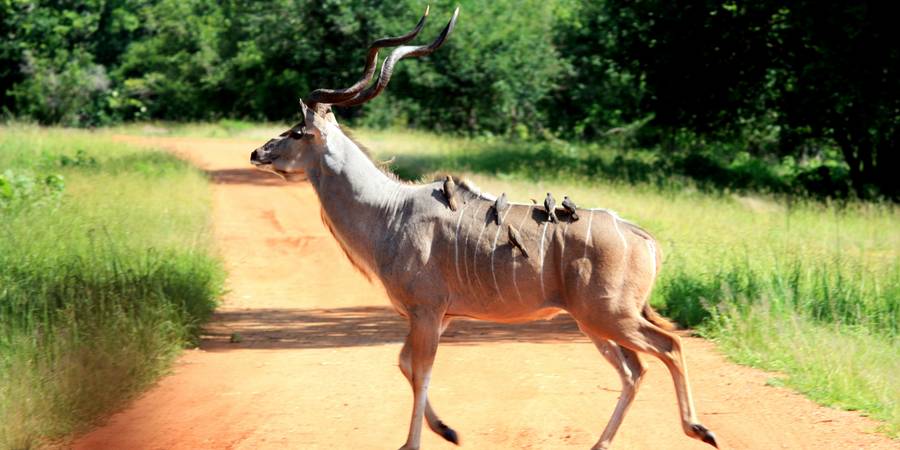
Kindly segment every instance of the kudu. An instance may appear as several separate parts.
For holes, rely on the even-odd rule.
[[[439,419],[426,396],[439,338],[453,319],[461,317],[508,323],[544,319],[566,310],[618,372],[624,387],[611,418],[594,449],[608,449],[646,371],[637,353],[644,352],[659,358],[667,366],[674,381],[683,429],[687,435],[716,446],[715,435],[697,421],[679,338],[665,330],[672,326],[651,309],[647,300],[661,263],[658,244],[646,231],[605,209],[578,209],[579,220],[559,211],[560,221],[550,224],[546,211],[534,205],[510,203],[499,222],[493,216],[494,198],[461,181],[455,195],[460,207],[450,210],[440,180],[429,184],[406,184],[385,173],[342,131],[329,107],[357,105],[376,97],[389,82],[394,66],[401,58],[427,55],[441,47],[455,25],[458,9],[438,38],[428,46],[400,46],[386,59],[375,83],[371,84],[380,48],[404,44],[414,38],[423,27],[427,11],[414,30],[403,36],[378,40],[369,47],[363,78],[346,90],[316,90],[300,104],[304,120],[251,153],[252,164],[285,177],[308,178],[321,201],[322,219],[355,266],[381,280],[395,309],[408,320],[410,329],[399,356],[399,368],[412,385],[414,396],[412,417],[404,449],[419,449],[423,417],[431,429],[453,443],[458,443],[457,433]],[[516,227],[529,256],[512,248],[503,227]]]

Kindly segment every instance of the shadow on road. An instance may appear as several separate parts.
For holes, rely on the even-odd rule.
[[[211,170],[206,171],[207,174],[214,183],[219,184],[244,184],[266,186],[290,186],[293,182],[286,181],[271,173],[267,173],[251,167],[246,168]]]
[[[268,309],[228,310],[217,312],[211,324],[205,331],[201,346],[204,350],[217,351],[251,348],[255,349],[322,348],[369,346],[403,342],[407,332],[406,320],[389,307],[351,307],[332,309]],[[587,341],[569,315],[563,314],[551,320],[530,322],[522,324],[500,324],[460,319],[453,322],[443,336],[442,343],[453,345],[472,345],[487,342],[525,342],[548,343]]]

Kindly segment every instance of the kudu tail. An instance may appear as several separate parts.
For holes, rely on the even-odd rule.
[[[630,222],[623,221],[635,234],[647,240],[653,253],[654,263],[654,279],[658,274],[662,265],[662,252],[655,239],[651,234],[642,228]],[[677,326],[672,322],[657,313],[651,306],[648,298],[645,302],[642,309],[642,315],[644,318],[663,330],[670,331],[676,330]]]
[[[670,331],[677,329],[676,325],[667,319],[657,313],[651,306],[648,301],[644,306],[642,311],[642,315],[644,318],[663,330]]]

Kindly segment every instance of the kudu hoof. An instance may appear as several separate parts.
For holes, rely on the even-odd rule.
[[[700,424],[693,424],[691,428],[696,438],[718,449],[718,447],[714,433],[702,425]]]
[[[457,433],[451,428],[442,422],[439,421],[435,430],[433,430],[446,440],[456,445],[459,445],[459,438]]]

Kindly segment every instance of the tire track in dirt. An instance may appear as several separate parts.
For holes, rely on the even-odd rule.
[[[328,448],[379,449],[399,447],[405,439],[412,400],[411,390],[395,364],[406,329],[405,322],[391,310],[382,290],[368,283],[351,266],[321,223],[318,202],[308,183],[289,184],[251,169],[247,161],[249,151],[259,143],[204,139],[120,137],[122,141],[166,148],[183,155],[210,173],[213,182],[215,237],[229,273],[227,296],[206,331],[199,349],[186,351],[169,376],[95,430],[71,442],[75,449],[311,449]],[[595,442],[615,405],[620,386],[615,372],[567,318],[514,326],[469,322],[454,323],[444,337],[435,366],[429,395],[441,417],[460,433],[463,446],[474,449],[587,449]],[[766,386],[771,374],[727,363],[710,342],[686,337],[685,349],[700,420],[717,433],[722,449],[897,449],[896,442],[870,432],[877,424],[854,413],[823,408],[786,389]],[[645,357],[650,370],[615,441],[615,449],[710,449],[681,432],[672,382],[661,362]],[[423,432],[423,449],[455,448],[432,433]],[[233,332],[241,336],[241,343],[229,343]]]

